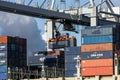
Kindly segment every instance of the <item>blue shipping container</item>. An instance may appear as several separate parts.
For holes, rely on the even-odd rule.
[[[110,43],[114,41],[114,40],[113,36],[109,35],[110,36],[97,36],[87,37],[83,37],[82,40],[82,44],[91,44],[104,43]]]
[[[65,77],[75,77],[77,73],[77,70],[67,70],[69,71],[65,71]]]
[[[100,52],[82,52],[81,55],[81,59],[83,60],[94,59],[98,59],[109,58],[113,58],[113,52],[111,51],[102,51]]]
[[[65,64],[65,70],[76,70],[76,68],[77,62],[69,63],[70,62],[66,63]]]
[[[0,80],[7,80],[7,73],[0,73]]]
[[[75,55],[73,54],[77,54],[80,55],[81,47],[68,47],[65,51],[65,55],[71,54]]]
[[[0,73],[4,73],[5,72],[6,74],[7,70],[7,66],[0,66]]]
[[[7,58],[1,57],[0,58],[0,66],[8,65],[7,64]]]
[[[65,55],[65,62],[76,62],[76,59],[73,59],[78,56],[80,56],[76,54],[75,56],[75,54],[73,55],[68,54],[70,55]]]

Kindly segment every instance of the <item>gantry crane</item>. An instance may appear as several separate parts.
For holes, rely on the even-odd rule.
[[[76,8],[78,9],[63,10],[53,11],[54,5],[56,0],[52,0],[52,4],[49,10],[48,9],[44,9],[40,7],[41,8],[36,7],[32,7],[28,5],[26,5],[14,3],[4,1],[0,1],[0,11],[2,11],[18,14],[30,16],[35,17],[41,18],[48,19],[45,25],[47,28],[47,34],[50,36],[47,36],[47,41],[49,38],[53,38],[53,29],[55,26],[55,22],[59,22],[63,24],[65,23],[70,24],[76,24],[80,25],[93,26],[109,24],[120,24],[119,19],[120,15],[119,14],[115,14],[114,10],[112,9],[111,4],[113,5],[110,0],[100,0],[100,5],[105,2],[106,2],[107,5],[110,11],[110,12],[103,11],[99,11],[101,10],[101,5],[98,9],[98,6],[95,5],[94,0],[89,0],[90,4],[90,6],[86,8],[82,7]],[[102,19],[98,14],[98,13],[101,14],[99,13],[105,14],[112,15],[114,19],[114,20],[111,21],[106,19]],[[90,14],[90,16],[85,16],[86,14]],[[117,72],[116,73],[117,75]]]

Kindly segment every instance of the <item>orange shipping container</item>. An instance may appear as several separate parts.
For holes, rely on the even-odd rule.
[[[7,42],[8,37],[6,36],[0,36],[0,45],[1,43],[6,44]]]
[[[109,66],[113,66],[113,59],[112,58],[110,59],[101,59],[89,60],[82,60],[81,64],[82,68],[85,67],[98,67]]]
[[[111,43],[107,43],[105,44],[95,44],[83,45],[81,47],[81,52],[87,52],[100,51],[106,51],[113,50],[113,44]]]
[[[84,76],[99,76],[102,75],[100,76],[109,75],[113,75],[113,67],[97,67],[93,68],[82,68],[81,75]]]

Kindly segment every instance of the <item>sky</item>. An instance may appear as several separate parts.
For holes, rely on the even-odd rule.
[[[36,18],[20,15],[3,12],[0,12],[0,35],[4,36],[8,35],[9,36],[18,36],[24,38],[28,39],[27,40],[27,49],[28,55],[32,55],[33,52],[40,51],[45,51],[46,49],[46,41],[45,43],[46,36],[45,38],[46,34],[43,32],[45,32],[44,29],[45,19],[42,19]],[[72,37],[73,35],[77,37],[78,41],[79,45],[78,43],[78,47],[81,43],[80,34],[81,33],[77,34],[73,32],[71,34]],[[69,8],[72,4],[73,7],[74,3],[73,1],[75,0],[66,0],[66,3],[67,7],[65,8]],[[43,0],[33,0],[33,3],[30,5],[34,5],[36,1],[39,1],[39,4],[40,6]],[[119,4],[120,6],[119,0],[114,0],[114,2],[113,3],[118,6]],[[81,1],[80,4],[81,5],[87,2],[87,0],[79,0]],[[58,0],[57,0],[56,7],[57,8],[61,8],[57,6],[60,4]],[[12,2],[17,1],[19,3],[21,3],[21,0],[12,0]],[[29,0],[25,0],[26,4],[30,1]],[[94,0],[96,1],[98,0]]]

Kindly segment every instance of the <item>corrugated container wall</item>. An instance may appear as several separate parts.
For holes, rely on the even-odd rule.
[[[111,58],[109,59],[101,59],[89,60],[82,60],[81,62],[82,68],[85,67],[98,67],[109,66],[113,66],[113,59]]]
[[[107,51],[114,50],[113,47],[114,46],[113,43],[106,43],[102,44],[96,44],[82,45],[81,48],[81,52],[89,52],[102,51]]]
[[[113,35],[114,31],[114,29],[110,27],[111,28],[93,28],[81,30],[81,35],[82,37],[93,36],[100,36],[109,35]]]
[[[83,37],[82,40],[82,44],[92,44],[105,43],[110,43],[115,42],[115,40],[113,36],[109,35],[107,36],[97,36],[87,37]]]
[[[113,75],[113,67],[93,67],[91,68],[82,68],[82,69],[81,73],[82,71],[81,75],[84,76],[102,76],[109,75]]]
[[[81,47],[70,47],[66,49],[65,52],[65,77],[75,77],[75,74],[77,74],[77,69],[76,68],[77,62],[74,58],[78,56],[80,56],[81,52],[80,54],[81,50]]]
[[[96,52],[82,52],[81,55],[81,59],[83,60],[96,59],[102,59],[107,58],[105,59],[109,58],[113,58],[113,51],[100,51]]]

